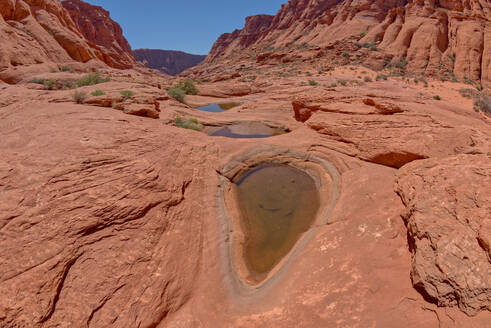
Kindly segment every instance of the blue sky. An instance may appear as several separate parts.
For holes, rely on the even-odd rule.
[[[101,6],[110,12],[112,19],[116,21],[122,26],[124,35],[128,40],[133,49],[144,48],[150,48],[172,50],[180,50],[196,54],[207,54],[215,40],[223,33],[231,32],[235,29],[242,28],[247,16],[259,14],[275,14],[287,0],[157,0],[84,0],[89,3]]]

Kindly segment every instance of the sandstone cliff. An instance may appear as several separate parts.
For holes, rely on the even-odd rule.
[[[143,63],[146,67],[158,70],[169,75],[176,75],[187,69],[192,67],[198,64],[204,60],[207,56],[190,54],[180,51],[176,51],[153,49],[138,49],[133,51],[133,55],[137,61]]]
[[[124,38],[122,30],[119,24],[114,21],[110,18],[109,12],[98,6],[94,6],[79,0],[67,0],[62,2],[64,8],[68,10],[72,18],[85,38],[100,49],[103,55],[103,60],[110,66],[118,68],[128,68],[135,65],[135,61],[128,41]]]
[[[16,83],[22,76],[22,72],[27,71],[33,72],[37,71],[42,72],[54,67],[59,64],[75,61],[85,63],[91,60],[99,61],[110,66],[121,68],[134,65],[122,57],[108,55],[112,51],[107,44],[98,44],[86,39],[75,22],[59,0],[5,0],[0,3],[0,55],[0,79],[10,83]]]
[[[375,50],[365,60],[367,64],[378,59],[383,62],[402,63],[410,71],[424,73],[428,75],[446,74],[457,79],[479,81],[487,88],[491,87],[491,6],[488,0],[451,0],[445,1],[423,0],[392,0],[388,1],[368,0],[355,1],[325,0],[292,0],[283,5],[275,17],[266,19],[264,15],[248,18],[244,29],[223,35],[216,41],[206,61],[213,62],[235,55],[241,51],[244,57],[245,50],[260,53],[265,51],[281,52],[290,49],[294,46],[316,46],[330,51],[341,43],[346,47],[346,42],[358,45],[352,51],[365,45]],[[249,24],[259,20],[262,24]]]

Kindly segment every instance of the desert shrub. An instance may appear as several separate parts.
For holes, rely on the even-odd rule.
[[[257,79],[257,76],[253,75],[250,75],[243,77],[238,81],[245,82],[252,82]]]
[[[72,89],[76,87],[76,83],[73,81],[65,81],[61,84],[63,85],[62,88],[65,89]]]
[[[368,34],[365,32],[361,32],[363,33],[360,33],[359,37],[362,38],[366,36]]]
[[[329,85],[330,88],[334,88],[337,87],[337,83],[333,83]]]
[[[182,103],[184,103],[186,93],[185,92],[185,91],[179,88],[174,87],[167,90],[168,95],[173,98]]]
[[[402,70],[405,70],[408,64],[408,61],[404,58],[403,58],[400,60],[395,62],[394,65],[397,69],[398,68]]]
[[[181,128],[194,130],[197,131],[201,131],[203,128],[203,126],[197,119],[193,118],[186,119],[179,117],[177,117],[174,122],[176,126]]]
[[[475,82],[467,77],[464,77],[463,81],[465,84],[474,85],[475,85]]]
[[[366,42],[360,45],[364,48],[367,48],[373,51],[378,51],[378,49],[376,45],[372,43],[370,43]]]
[[[130,98],[134,95],[134,92],[130,90],[124,90],[119,93],[123,96],[123,101],[124,101]]]
[[[312,86],[316,86],[319,84],[317,82],[313,80],[309,80],[309,85]]]
[[[338,83],[343,86],[346,86],[347,85],[347,81],[343,80],[339,80]]]
[[[54,90],[65,89],[69,89],[73,88],[74,84],[72,81],[63,81],[51,79],[37,78],[36,78],[29,81],[30,83],[34,83],[43,85],[45,90]]]
[[[44,85],[44,82],[47,80],[43,78],[35,78],[29,81],[31,83]]]
[[[347,52],[343,52],[342,55],[344,58],[349,58],[349,53]]]
[[[459,81],[458,80],[454,72],[452,71],[448,74],[450,74],[450,78],[452,78],[450,80],[455,83]]]
[[[101,90],[96,90],[92,92],[91,95],[94,96],[99,96],[106,95],[104,94],[106,93]]]
[[[472,97],[478,93],[473,89],[468,88],[466,89],[460,89],[459,92],[462,97],[467,98],[474,98]]]
[[[60,72],[74,72],[74,69],[69,66],[65,65],[64,65],[60,67]]]
[[[174,86],[174,88],[178,88],[184,91],[186,95],[196,95],[200,92],[199,91],[194,84],[194,83],[192,80],[188,79],[187,80],[181,81]]]
[[[87,94],[84,92],[80,91],[76,91],[72,96],[73,99],[75,103],[80,104],[81,104],[85,101]]]
[[[94,85],[107,82],[109,82],[111,78],[102,76],[99,72],[93,72],[95,73],[90,73],[86,75],[76,82],[78,87],[93,85]]]
[[[432,99],[437,100],[441,100],[441,97],[438,95],[436,95],[432,97],[434,98]]]
[[[457,61],[456,60],[455,56],[451,55],[450,54],[449,59],[453,62]]]
[[[49,90],[54,90],[58,89],[57,86],[57,81],[55,80],[50,79],[46,79],[43,84],[44,85],[44,89]]]
[[[383,80],[387,80],[388,78],[388,76],[386,75],[380,74],[376,76],[376,81]]]
[[[473,104],[475,109],[480,110],[488,115],[491,115],[491,100],[488,96],[483,93],[478,93],[474,98]]]
[[[366,83],[371,82],[372,82],[372,79],[370,77],[366,76],[364,79],[364,82],[368,82]]]
[[[296,46],[297,50],[303,49],[307,49],[311,46],[306,42],[303,42],[302,44]]]

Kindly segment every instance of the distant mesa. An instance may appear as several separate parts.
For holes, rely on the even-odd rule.
[[[133,57],[147,67],[158,70],[169,75],[176,75],[187,69],[195,66],[203,61],[206,57],[206,55],[197,55],[186,53],[181,51],[150,49],[138,49],[133,51]]]

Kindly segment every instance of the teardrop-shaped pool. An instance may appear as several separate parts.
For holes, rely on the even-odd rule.
[[[314,179],[306,173],[296,168],[285,165],[264,165],[247,172],[236,184],[236,193],[241,225],[244,235],[243,248],[243,259],[249,275],[248,280],[253,283],[259,283],[267,278],[268,274],[292,249],[303,233],[307,231],[315,220],[320,206],[319,194]]]

